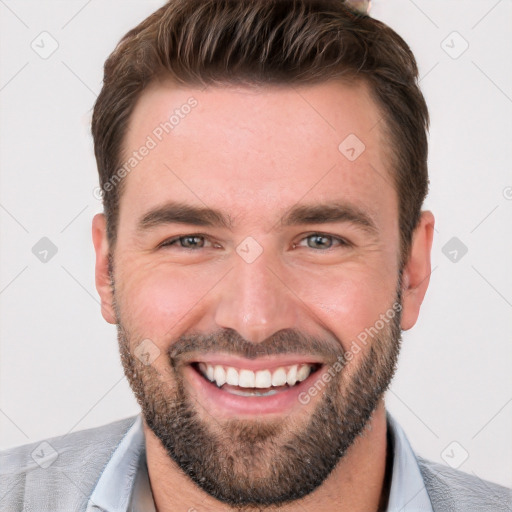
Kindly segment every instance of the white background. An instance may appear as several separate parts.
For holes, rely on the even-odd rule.
[[[2,448],[32,442],[119,419],[139,412],[119,362],[115,328],[103,321],[94,282],[94,255],[90,232],[91,218],[103,208],[93,194],[97,179],[90,129],[92,106],[101,86],[103,62],[123,34],[164,2],[143,0],[36,1],[0,0],[1,67],[0,82],[1,121],[0,128],[1,171],[0,220],[1,233],[0,304],[0,423]],[[480,0],[376,0],[371,15],[386,22],[406,39],[418,58],[422,86],[431,112],[430,161],[431,192],[425,206],[434,212],[437,220],[431,283],[417,326],[405,334],[399,369],[386,401],[389,409],[401,423],[417,453],[434,461],[458,463],[468,454],[460,470],[512,487],[512,276],[510,271],[512,210],[511,140],[512,130],[511,0]],[[31,251],[41,237],[48,237],[59,251],[44,264]],[[453,263],[441,250],[453,236],[457,237],[469,251]],[[39,34],[45,30],[59,43],[56,51],[45,60],[32,49],[31,43],[51,49],[51,39]]]

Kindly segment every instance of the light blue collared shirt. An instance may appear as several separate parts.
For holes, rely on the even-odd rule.
[[[100,477],[90,498],[86,512],[156,512],[148,476],[145,452],[145,442],[141,415],[139,414],[135,422],[122,439]],[[416,457],[404,432],[396,420],[387,411],[387,421],[389,436],[392,442],[393,462],[390,491],[387,512],[434,512],[426,490]]]

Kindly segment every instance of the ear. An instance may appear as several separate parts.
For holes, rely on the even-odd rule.
[[[108,266],[109,258],[109,247],[106,232],[106,219],[104,214],[96,214],[93,219],[92,226],[92,237],[96,255],[95,278],[96,288],[100,296],[101,302],[101,311],[104,318],[108,323],[116,324],[116,317],[113,305],[113,297]]]
[[[429,211],[423,211],[418,224],[413,233],[408,260],[403,270],[402,289],[403,295],[402,306],[401,329],[407,330],[413,327],[416,323],[423,300],[429,284],[431,271],[431,251],[435,220],[433,214]]]

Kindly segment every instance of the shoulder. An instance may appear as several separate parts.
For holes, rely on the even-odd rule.
[[[66,510],[80,510],[90,495],[102,471],[110,459],[117,446],[138,417],[134,416],[95,428],[84,430],[5,450],[0,453],[0,508],[7,511],[28,510]],[[44,500],[47,508],[39,506]]]
[[[488,481],[483,480],[476,476],[422,458],[417,457],[419,467],[435,512],[490,512],[512,511],[512,490]]]

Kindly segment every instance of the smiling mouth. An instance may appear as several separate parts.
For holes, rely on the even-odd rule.
[[[203,362],[196,362],[191,365],[199,375],[223,391],[234,395],[246,397],[260,397],[271,396],[291,389],[297,386],[319,370],[322,365],[309,363],[284,366],[271,369],[262,369],[255,371],[223,365],[214,365]]]

